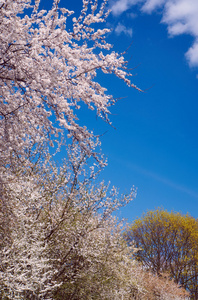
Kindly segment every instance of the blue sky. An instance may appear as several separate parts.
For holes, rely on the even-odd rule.
[[[130,220],[148,210],[161,206],[169,210],[174,210],[189,213],[198,218],[198,132],[198,101],[198,50],[195,45],[198,38],[198,2],[186,0],[169,1],[127,1],[112,1],[112,10],[111,21],[115,29],[111,37],[114,42],[116,50],[123,51],[122,47],[126,47],[127,42],[133,41],[130,51],[131,58],[130,67],[138,66],[133,72],[137,74],[133,79],[135,84],[146,90],[144,94],[123,88],[117,87],[115,92],[128,97],[114,107],[115,118],[113,116],[113,123],[117,129],[114,133],[111,129],[111,137],[106,137],[103,142],[103,150],[108,152],[109,160],[109,167],[103,172],[125,191],[132,183],[139,188],[136,200],[125,208],[120,215],[126,217]],[[124,30],[116,33],[116,28],[120,28]],[[122,12],[125,7],[123,3],[129,8]],[[137,5],[132,5],[136,2],[140,3]]]
[[[95,118],[95,115],[84,110],[80,115],[81,121],[98,134],[106,133],[101,137],[103,153],[108,157],[108,165],[100,176],[120,188],[120,192],[128,192],[133,185],[138,188],[137,198],[130,204],[121,210],[118,215],[132,221],[135,217],[139,217],[145,211],[159,207],[184,213],[188,212],[194,217],[198,218],[198,95],[198,0],[111,0],[108,5],[112,10],[107,25],[112,31],[108,38],[114,46],[115,51],[124,52],[132,42],[125,59],[130,60],[129,67],[134,68],[132,82],[145,91],[141,93],[128,87],[117,79],[109,76],[98,76],[100,81],[116,98],[123,97],[111,110],[112,114],[110,118],[116,129]],[[59,4],[75,11],[81,10],[81,0],[62,0]]]

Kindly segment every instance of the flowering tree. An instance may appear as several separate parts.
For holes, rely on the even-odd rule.
[[[120,197],[114,187],[110,190],[104,183],[96,184],[97,171],[93,163],[89,169],[87,159],[91,156],[99,159],[95,149],[99,142],[93,133],[78,124],[77,113],[83,103],[109,123],[109,107],[114,103],[114,99],[97,81],[97,69],[107,74],[113,74],[130,86],[137,88],[130,81],[124,58],[111,50],[111,45],[106,42],[106,34],[110,31],[102,26],[108,14],[105,9],[106,0],[99,7],[97,1],[83,0],[83,7],[79,17],[71,19],[69,29],[67,24],[73,12],[64,8],[58,9],[58,0],[54,0],[52,9],[48,11],[38,9],[40,0],[35,0],[33,5],[31,0],[0,0],[0,212],[0,299],[131,299],[134,289],[143,298],[148,299],[147,292],[143,287],[131,256],[131,248],[126,247],[126,243],[123,239],[121,226],[112,215],[115,210],[131,201],[135,195],[134,187],[128,195]],[[64,142],[65,133],[72,140],[65,163],[58,169],[50,159],[49,149],[56,141],[59,147]]]
[[[115,209],[121,205],[115,189],[106,197],[107,189],[102,183],[98,188],[91,187],[88,178],[84,178],[82,183],[79,179],[86,170],[84,158],[91,155],[98,159],[94,149],[98,143],[93,134],[78,124],[77,112],[80,108],[81,103],[85,103],[89,109],[96,109],[96,114],[108,121],[109,108],[114,102],[113,97],[96,81],[97,69],[108,74],[114,74],[131,86],[123,56],[112,51],[106,40],[107,28],[98,29],[96,25],[104,22],[108,14],[105,10],[106,0],[98,8],[97,1],[83,1],[83,7],[79,17],[71,20],[72,26],[67,27],[68,18],[74,13],[66,9],[58,9],[58,0],[54,0],[52,9],[48,11],[38,9],[40,0],[35,0],[34,4],[29,0],[0,0],[0,137],[0,211],[2,218],[0,233],[2,237],[1,244],[0,274],[1,296],[13,299],[51,298],[55,288],[64,281],[61,274],[73,277],[64,267],[75,261],[72,250],[76,243],[72,238],[79,239],[77,257],[80,252],[91,253],[91,232],[98,232],[98,245],[101,245],[99,233],[110,224],[107,220]],[[73,148],[68,155],[69,164],[57,171],[53,168],[49,170],[48,150],[55,140],[60,147],[65,133],[81,148]],[[61,237],[62,231],[66,238],[62,245],[67,241],[67,248],[63,251],[73,254],[67,259],[62,259],[60,264],[58,250],[53,249],[53,236]],[[92,166],[90,178],[96,177]],[[84,261],[91,261],[91,258],[84,254]],[[81,219],[85,222],[74,222],[74,218]],[[78,268],[72,267],[75,273],[80,274]],[[82,235],[83,228],[87,228],[87,233]],[[124,199],[129,200],[134,192]],[[95,252],[95,261],[100,260]],[[8,170],[14,170],[15,177]],[[109,234],[114,229],[109,226]],[[54,179],[54,184],[47,179]]]
[[[30,176],[25,178],[19,178],[5,187],[4,191],[4,199],[8,203],[9,209],[4,216],[3,202],[1,197],[0,201],[1,205],[0,213],[4,220],[4,224],[10,228],[6,232],[2,226],[1,230],[0,276],[0,299],[52,299],[51,296],[52,292],[57,286],[53,278],[56,272],[52,267],[48,254],[47,248],[47,244],[45,240],[45,223],[38,219],[38,214],[40,209],[42,190],[35,183],[34,177]]]
[[[120,280],[120,271],[129,268],[124,262],[125,258],[132,267],[133,263],[126,257],[129,252],[122,238],[121,229],[116,220],[110,216],[114,210],[134,198],[135,189],[127,196],[119,197],[115,188],[109,191],[107,186],[103,184],[94,184],[97,173],[92,167],[88,168],[87,161],[88,155],[75,145],[69,149],[68,158],[64,165],[59,169],[49,162],[39,170],[32,170],[31,174],[27,172],[13,181],[4,186],[4,198],[9,205],[9,210],[7,214],[7,224],[10,219],[10,231],[2,233],[2,239],[0,259],[0,285],[1,289],[0,298],[8,297],[8,299],[59,299],[74,299],[78,298],[83,299],[89,294],[92,298],[97,288],[97,294],[104,298],[109,294],[109,299],[114,298],[116,292],[120,297],[128,292],[128,281],[123,280],[123,287]]]
[[[58,8],[58,0],[54,0],[52,9],[48,11],[38,9],[40,0],[35,0],[35,4],[31,4],[32,0],[0,0],[0,17],[1,23],[0,40],[0,139],[1,166],[16,166],[16,160],[25,163],[34,154],[36,149],[48,141],[52,145],[55,140],[60,141],[60,133],[67,132],[68,136],[79,143],[81,147],[90,154],[94,154],[95,143],[93,133],[78,124],[77,112],[83,101],[91,110],[96,109],[97,114],[108,122],[109,107],[114,103],[113,97],[107,94],[107,90],[96,81],[97,70],[101,70],[103,73],[114,74],[130,86],[135,87],[128,78],[129,74],[126,68],[126,63],[123,56],[111,51],[111,45],[106,42],[106,35],[110,30],[105,28],[99,29],[94,24],[104,23],[108,14],[105,10],[106,0],[98,7],[97,1],[83,0],[83,6],[80,16],[71,20],[72,25],[68,28],[67,24],[68,20],[74,12],[63,8]]]

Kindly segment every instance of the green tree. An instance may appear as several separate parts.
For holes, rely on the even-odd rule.
[[[198,299],[198,225],[197,220],[189,215],[183,215],[179,213],[172,212],[170,213],[165,210],[159,209],[154,211],[150,211],[143,215],[143,217],[136,220],[134,222],[125,234],[125,238],[128,243],[134,242],[135,246],[139,248],[135,256],[138,261],[142,262],[144,267],[159,276],[163,273],[169,273],[171,278],[191,293],[191,299]]]

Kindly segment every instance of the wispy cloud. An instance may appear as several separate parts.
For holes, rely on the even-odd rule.
[[[142,167],[134,163],[132,163],[123,159],[117,158],[119,157],[114,157],[114,160],[119,164],[120,164],[130,170],[140,174],[148,178],[148,179],[152,179],[165,185],[166,186],[173,188],[173,189],[186,194],[190,196],[191,197],[198,199],[198,192],[195,191],[185,186],[167,178],[157,173]]]
[[[186,34],[191,35],[194,39],[192,46],[188,50],[185,55],[188,62],[191,67],[198,67],[198,0],[118,0],[112,2],[112,12],[115,16],[119,15],[138,4],[140,5],[140,9],[142,12],[150,14],[160,9],[162,14],[162,18],[161,22],[167,25],[169,36],[173,37],[177,35]]]
[[[135,19],[138,15],[132,12],[131,12],[127,14],[127,18],[128,17],[131,19]]]
[[[132,32],[133,34],[132,28],[128,28],[122,24],[120,23],[119,22],[115,29],[115,33],[118,35],[121,35],[119,34],[123,33],[130,36],[131,38],[132,36]]]
[[[198,199],[198,193],[192,190],[187,187],[180,184],[175,183],[175,182],[164,177],[154,172],[148,170],[136,165],[131,164],[129,167],[139,173],[149,178],[151,178],[159,182],[163,183],[163,184],[172,188],[179,191],[189,195],[190,196]]]

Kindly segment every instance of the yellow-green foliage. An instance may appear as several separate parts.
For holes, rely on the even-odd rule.
[[[198,299],[198,221],[189,215],[183,215],[177,212],[169,212],[165,210],[159,209],[154,211],[150,211],[143,215],[143,217],[136,220],[125,234],[125,237],[128,243],[134,241],[136,247],[141,248],[135,255],[137,259],[143,263],[144,267],[152,271],[160,276],[163,272],[168,272],[170,276],[175,282],[180,284],[191,293],[191,299]]]

